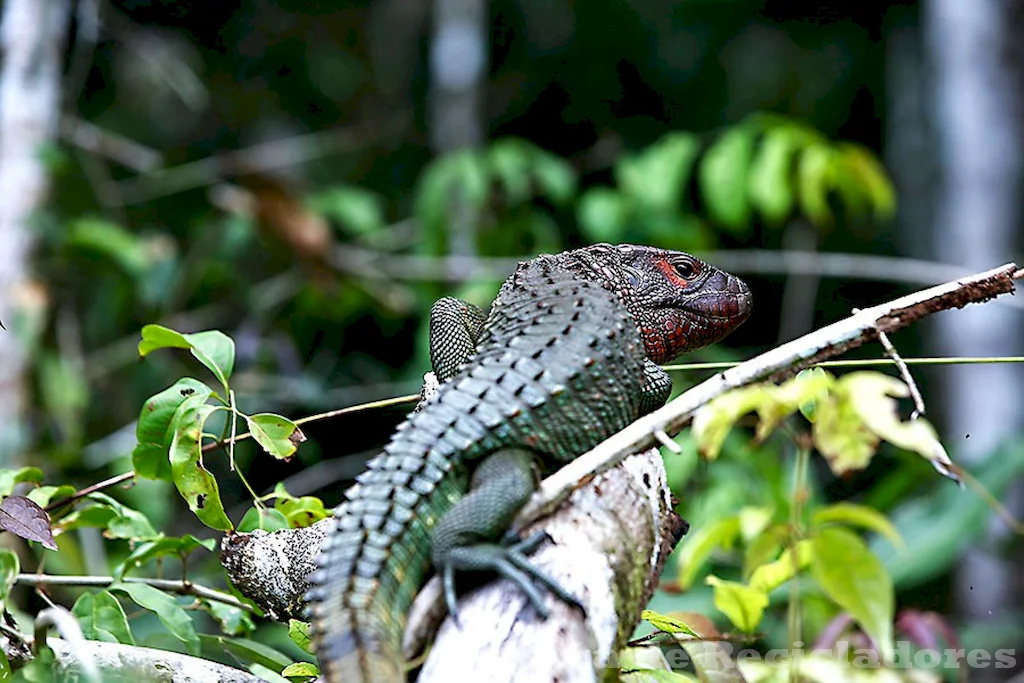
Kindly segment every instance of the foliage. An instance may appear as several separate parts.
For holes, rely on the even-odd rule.
[[[427,257],[448,255],[455,245],[452,223],[468,221],[473,255],[518,256],[582,241],[637,241],[684,249],[708,249],[720,241],[775,242],[789,223],[806,219],[822,237],[850,224],[886,220],[894,210],[893,190],[877,159],[860,144],[837,142],[798,120],[761,113],[699,134],[664,125],[640,144],[629,144],[596,175],[540,144],[515,136],[433,159],[397,162],[388,172],[410,181],[358,184],[333,178],[304,196],[287,181],[249,176],[213,205],[184,198],[173,220],[143,222],[135,214],[77,208],[67,216],[57,210],[41,219],[42,271],[67,279],[67,301],[51,305],[46,295],[7,321],[34,353],[36,383],[47,426],[42,445],[51,467],[0,470],[0,527],[32,543],[34,567],[72,575],[88,568],[76,530],[100,531],[111,583],[64,596],[88,639],[162,647],[243,664],[255,672],[301,681],[315,677],[306,625],[292,621],[285,635],[257,625],[255,608],[227,592],[189,594],[188,585],[223,584],[214,538],[202,530],[234,532],[308,526],[330,515],[318,496],[290,494],[284,484],[249,484],[265,470],[276,483],[292,458],[311,464],[321,443],[340,443],[338,433],[305,444],[300,420],[241,408],[250,404],[283,412],[311,408],[337,386],[405,381],[423,370],[421,361],[397,368],[396,346],[374,341],[410,336],[405,319],[423,316],[434,290],[374,276],[372,260],[348,270],[331,259],[348,248],[369,249],[381,264],[400,250]],[[886,514],[866,504],[824,501],[807,475],[792,494],[770,436],[799,411],[811,422],[810,435],[797,444],[815,446],[838,476],[867,467],[883,441],[918,453],[946,472],[952,468],[927,422],[898,420],[895,399],[906,395],[902,383],[867,372],[840,377],[809,373],[780,387],[755,387],[723,397],[700,413],[692,437],[713,464],[707,516],[681,547],[675,588],[703,594],[742,634],[772,628],[781,588],[799,586],[788,607],[818,599],[828,617],[845,612],[890,656],[899,575],[886,547],[862,539],[864,530],[884,537],[893,545],[943,541],[903,530],[902,520],[916,525],[933,498],[916,498],[919,509]],[[129,462],[138,490],[80,490],[71,482],[87,443],[137,417]],[[676,639],[709,638],[718,633],[705,615],[647,612],[644,618]],[[633,647],[622,655],[633,680],[692,680]],[[728,433],[741,415],[757,413],[760,450],[738,446]],[[13,551],[0,551],[0,597],[6,604],[21,567]],[[146,581],[169,569],[180,570],[182,595]],[[194,517],[178,516],[163,494],[173,486]],[[87,464],[89,470],[130,466],[122,453]],[[135,353],[123,353],[125,334],[145,364],[125,370]],[[181,363],[196,363],[209,379],[182,376]],[[700,676],[715,674],[712,664],[694,658]],[[255,456],[239,444],[248,438],[260,447]],[[745,488],[728,479],[745,468]],[[804,629],[821,631],[818,617]],[[214,326],[231,330],[178,331]],[[256,638],[277,638],[273,648]]]

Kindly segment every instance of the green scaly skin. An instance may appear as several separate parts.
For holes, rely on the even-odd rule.
[[[433,567],[443,576],[449,609],[455,615],[454,572],[489,571],[513,580],[543,617],[547,612],[540,587],[571,603],[575,600],[525,558],[544,538],[501,540],[512,519],[536,488],[537,474],[546,475],[665,402],[672,382],[657,365],[721,339],[746,319],[750,310],[750,292],[742,281],[687,254],[641,246],[602,244],[524,262],[504,284],[488,315],[457,299],[441,299],[431,311],[431,360],[441,385],[432,399],[402,423],[382,454],[372,460],[335,512],[337,524],[324,543],[308,597],[320,667],[328,683],[399,682],[406,676],[401,644],[407,610]]]

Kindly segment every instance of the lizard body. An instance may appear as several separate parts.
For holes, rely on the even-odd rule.
[[[722,338],[748,317],[750,292],[742,281],[689,255],[642,246],[602,244],[523,262],[504,284],[488,315],[457,299],[441,299],[431,311],[431,360],[441,385],[435,395],[400,426],[382,454],[372,460],[335,512],[336,525],[325,541],[309,598],[318,657],[326,681],[353,683],[364,681],[398,682],[405,680],[401,644],[407,610],[433,566],[442,576],[450,612],[455,613],[454,571],[485,571],[512,579],[542,615],[547,615],[537,583],[564,600],[575,600],[525,559],[543,538],[501,540],[515,515],[536,488],[537,474],[547,474],[665,402],[672,382],[657,365]]]

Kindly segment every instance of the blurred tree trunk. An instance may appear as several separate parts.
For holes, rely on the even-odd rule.
[[[944,262],[962,264],[972,269],[985,269],[1012,259],[1018,252],[1022,214],[1021,191],[1024,178],[1024,112],[1020,63],[1013,54],[1024,37],[1024,25],[1013,14],[1017,0],[930,0],[922,5],[923,44],[932,84],[930,100],[939,173],[930,255]],[[945,413],[946,443],[970,467],[993,455],[997,446],[1024,428],[1024,406],[1019,399],[1024,382],[1024,365],[948,367],[940,376]],[[993,517],[989,535],[960,561],[955,590],[961,616],[969,621],[997,622],[1010,616],[1019,569],[997,554],[997,542],[1008,533],[1004,525]],[[982,306],[937,316],[926,354],[994,356],[1019,354],[1024,345],[1024,331],[1019,312],[1003,306]],[[1020,514],[1020,481],[1010,495],[1009,506]]]
[[[431,145],[434,151],[440,154],[458,149],[479,147],[484,141],[483,105],[489,52],[489,9],[485,0],[436,0],[434,4],[434,26],[430,56],[429,129]],[[451,254],[466,256],[475,254],[477,213],[462,197],[452,197],[448,249]]]
[[[49,184],[48,174],[42,159],[42,150],[53,141],[57,132],[60,108],[63,53],[69,14],[69,0],[7,0],[3,4],[0,34],[3,52],[3,65],[0,71],[0,307],[8,332],[0,331],[0,466],[8,466],[24,443],[28,390],[26,379],[27,354],[23,344],[32,331],[20,327],[17,313],[11,313],[19,308],[39,308],[39,289],[31,285],[28,264],[35,237],[29,223],[32,215],[45,201]]]

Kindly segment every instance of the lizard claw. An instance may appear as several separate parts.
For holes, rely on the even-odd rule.
[[[524,539],[506,534],[502,545],[486,544],[459,547],[452,550],[444,567],[445,596],[451,615],[456,616],[453,570],[458,569],[492,571],[514,583],[540,617],[545,620],[551,612],[545,604],[541,587],[564,602],[585,611],[580,601],[545,572],[537,567],[528,559],[527,554],[533,552],[543,543],[552,539],[546,532],[540,531]]]

